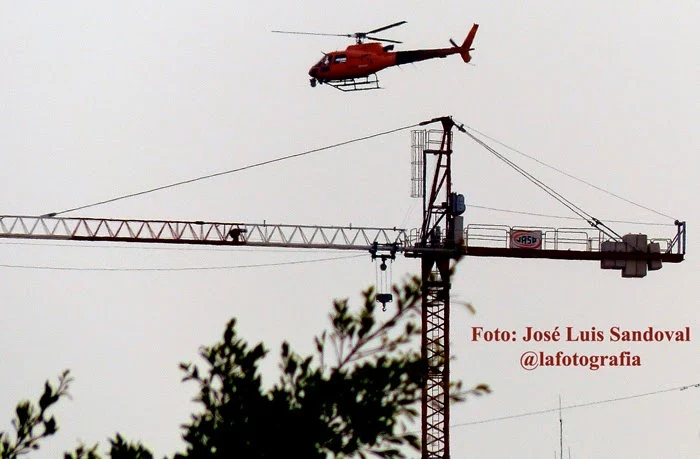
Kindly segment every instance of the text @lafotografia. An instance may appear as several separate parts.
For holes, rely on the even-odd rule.
[[[619,354],[607,355],[584,355],[576,353],[569,355],[560,350],[555,354],[549,354],[542,351],[526,351],[521,355],[520,360],[521,367],[526,370],[533,370],[539,367],[583,367],[592,370],[597,370],[604,366],[613,367],[637,367],[641,366],[641,359],[639,355],[634,355],[627,351],[620,352]]]
[[[689,326],[673,330],[657,329],[651,326],[640,330],[627,330],[615,325],[603,330],[595,327],[584,329],[569,326],[544,329],[529,326],[524,328],[520,333],[516,330],[487,329],[479,326],[471,327],[471,342],[504,343],[520,341],[527,343],[556,343],[560,342],[579,343],[598,343],[606,341],[624,343],[687,343],[691,341],[691,330]],[[628,350],[607,354],[596,352],[587,353],[558,351],[550,352],[539,350],[527,350],[520,355],[520,366],[526,370],[533,370],[540,367],[580,367],[595,371],[603,367],[638,367],[642,364],[640,356]]]

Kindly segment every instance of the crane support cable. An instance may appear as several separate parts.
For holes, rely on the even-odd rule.
[[[463,128],[459,130],[464,133],[486,149],[529,180],[530,181],[575,213],[580,217],[588,222],[591,226],[596,228],[609,237],[622,240],[622,237],[610,227],[588,213],[556,191],[512,161],[478,138]]]
[[[497,212],[509,213],[523,215],[569,220],[581,220],[577,217],[549,214],[540,213],[499,208],[487,206],[478,205],[470,203],[468,207]],[[650,222],[623,220],[604,219],[610,223],[615,223],[639,225],[650,226],[663,226],[674,227],[675,225],[670,223]]]
[[[97,206],[121,200],[143,195],[158,191],[212,178],[230,174],[286,160],[308,155],[367,140],[401,131],[413,128],[418,126],[417,122],[416,124],[400,127],[377,133],[313,149],[260,162],[237,168],[206,175],[169,184],[138,192],[127,194],[101,201],[56,212],[44,214],[44,216],[53,217],[59,215]]]
[[[548,164],[543,161],[538,159],[504,143],[472,127],[462,123],[463,127],[472,131],[514,152],[523,156],[544,166],[590,187],[614,197],[630,204],[666,218],[678,220],[669,215],[638,203],[605,189],[585,180],[579,178],[559,168]]]
[[[515,170],[541,189],[561,203],[581,218],[593,226],[595,226],[595,218],[551,188],[528,172],[484,142],[469,132],[467,131],[462,131],[468,136],[495,156]]]

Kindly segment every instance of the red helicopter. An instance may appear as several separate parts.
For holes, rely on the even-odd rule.
[[[310,82],[311,86],[315,87],[317,83],[326,84],[343,91],[352,91],[374,89],[380,89],[376,72],[391,66],[400,65],[435,58],[442,58],[454,54],[460,54],[466,64],[472,59],[469,53],[478,28],[478,24],[473,25],[460,47],[450,38],[451,48],[415,50],[392,52],[394,45],[383,45],[377,42],[400,43],[402,42],[370,36],[371,35],[406,23],[406,21],[401,21],[396,23],[371,30],[367,32],[359,32],[352,34],[334,34],[303,32],[297,32],[273,30],[272,32],[294,34],[350,37],[356,39],[356,44],[348,46],[345,51],[336,51],[324,54],[323,58],[309,70]],[[375,42],[363,43],[366,38]]]

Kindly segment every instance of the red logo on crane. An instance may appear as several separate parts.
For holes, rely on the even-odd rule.
[[[511,248],[530,249],[540,249],[542,245],[542,232],[538,230],[527,231],[525,230],[512,230],[510,236],[510,244]]]

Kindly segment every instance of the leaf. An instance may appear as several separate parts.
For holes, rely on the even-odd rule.
[[[411,446],[417,450],[420,449],[420,445],[419,440],[417,436],[412,434],[408,434],[404,436],[404,440]]]
[[[46,381],[45,384],[44,392],[41,397],[39,401],[39,407],[42,412],[46,410],[46,408],[52,404],[52,399],[53,391],[48,381]]]
[[[287,365],[285,369],[285,373],[286,373],[293,376],[296,371],[297,367],[297,363],[295,360],[291,359],[287,361]]]
[[[483,384],[483,383],[476,386],[476,389],[482,391],[489,393],[491,393],[491,391],[490,387],[486,384]]]
[[[50,419],[44,422],[44,435],[46,436],[55,434],[57,430],[55,418],[52,416]]]
[[[29,402],[22,402],[17,405],[16,410],[16,414],[19,426],[18,424],[17,428],[19,429],[26,424],[30,416],[30,407]]]
[[[223,339],[224,337],[224,343],[231,343],[235,335],[235,331],[234,329],[235,323],[235,319],[231,319],[228,324],[224,332]]]

